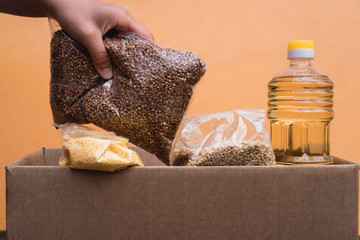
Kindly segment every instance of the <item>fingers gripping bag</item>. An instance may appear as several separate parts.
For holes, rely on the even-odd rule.
[[[56,124],[54,125],[62,130],[63,145],[62,143],[63,154],[59,162],[59,166],[67,166],[78,169],[94,170],[111,172],[123,169],[132,166],[144,166],[144,165],[137,153],[126,146],[128,140],[125,138],[116,136],[113,132],[108,132],[96,131],[90,128],[84,126],[73,124],[68,124],[60,125]]]
[[[193,94],[193,88],[204,74],[206,69],[206,64],[192,52],[183,51],[160,47],[155,43],[145,39],[134,33],[122,34],[112,31],[103,36],[104,44],[111,58],[113,71],[113,77],[108,80],[102,79],[95,69],[89,54],[83,45],[72,39],[65,31],[59,30],[53,33],[51,44],[51,68],[50,101],[54,122],[58,124],[71,123],[85,124],[91,123],[105,130],[115,132],[116,135],[128,138],[130,142],[154,154],[163,162],[168,165],[172,143]]]
[[[265,110],[247,109],[244,110],[235,110],[210,114],[203,114],[184,117],[180,134],[174,141],[170,163],[174,166],[224,166],[239,165],[243,166],[260,165],[275,165],[275,157],[270,142],[269,134],[265,126]]]

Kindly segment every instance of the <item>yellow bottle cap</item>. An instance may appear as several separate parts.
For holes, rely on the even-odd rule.
[[[314,45],[313,41],[307,40],[296,40],[294,41],[289,41],[288,44],[288,50],[293,49],[314,49]]]
[[[314,45],[313,41],[307,40],[296,40],[294,41],[289,41],[288,44],[288,59],[297,58],[309,58],[313,59],[314,57]]]

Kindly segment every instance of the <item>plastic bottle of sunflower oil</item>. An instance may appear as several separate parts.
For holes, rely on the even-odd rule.
[[[290,60],[290,66],[286,68],[274,77],[268,84],[268,117],[270,121],[271,139],[276,158],[277,164],[329,164],[333,162],[330,152],[329,145],[329,126],[330,122],[333,118],[333,83],[329,78],[311,65],[311,61],[314,57],[313,41],[298,40],[288,42],[288,60]]]

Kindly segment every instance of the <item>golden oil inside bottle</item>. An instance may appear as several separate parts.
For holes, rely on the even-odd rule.
[[[333,85],[330,79],[310,66],[310,59],[294,59],[290,67],[271,80],[268,86],[269,91],[268,96],[269,100],[268,105],[268,117],[270,121],[271,138],[272,144],[276,158],[277,164],[329,164],[333,162],[330,154],[329,143],[329,124],[333,117],[332,102],[333,95],[332,91]],[[300,71],[305,68],[310,68],[306,70]],[[291,75],[287,75],[290,71]]]

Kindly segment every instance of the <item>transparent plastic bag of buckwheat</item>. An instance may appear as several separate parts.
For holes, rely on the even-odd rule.
[[[181,129],[174,141],[171,154],[170,164],[174,166],[257,166],[275,165],[275,159],[272,148],[270,143],[269,132],[265,124],[265,111],[256,109],[244,109],[242,110],[236,110],[207,114],[203,114],[188,116],[183,118]]]

